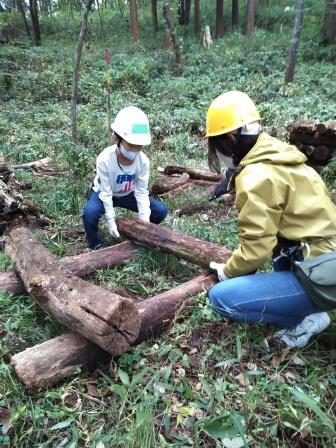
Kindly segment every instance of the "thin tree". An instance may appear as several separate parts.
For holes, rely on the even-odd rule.
[[[28,23],[23,5],[23,0],[17,0],[17,8],[20,13],[21,14],[25,29],[29,38],[31,39],[32,38],[30,30]]]
[[[136,0],[129,0],[130,12],[131,29],[132,37],[134,42],[138,42],[140,39],[139,27],[138,18],[137,7]]]
[[[179,23],[180,25],[184,25],[185,23],[185,0],[180,0],[179,5],[178,11],[179,19]]]
[[[169,32],[172,44],[175,52],[175,56],[177,67],[177,74],[181,76],[182,72],[181,66],[182,64],[182,59],[180,47],[173,27],[172,12],[171,14],[170,2],[169,0],[165,0],[165,2],[163,8],[163,14],[166,24],[167,30],[169,30]]]
[[[326,0],[326,7],[324,19],[323,26],[322,34],[323,42],[328,43],[336,43],[336,0]]]
[[[256,7],[256,0],[247,0],[247,12],[246,29],[246,33],[245,31],[246,36],[249,36],[254,32]]]
[[[157,0],[151,0],[151,6],[152,22],[153,30],[156,34],[157,33],[159,28],[158,23],[157,3]]]
[[[224,0],[216,0],[216,23],[215,34],[216,38],[220,38],[224,36]]]
[[[37,0],[29,0],[29,7],[33,28],[34,43],[37,47],[41,45],[41,37],[39,21],[38,10]]]
[[[291,48],[290,48],[288,61],[285,74],[285,85],[293,81],[295,69],[297,53],[300,41],[301,32],[304,16],[305,4],[305,0],[296,0],[296,7],[295,20],[294,24],[291,44]]]
[[[190,18],[191,4],[191,0],[185,0],[185,7],[184,20],[184,24],[187,25],[189,24]]]
[[[234,30],[238,28],[239,24],[239,0],[232,0],[232,30]]]
[[[87,32],[88,22],[88,17],[92,6],[95,0],[87,0],[85,6],[82,19],[81,28],[74,57],[73,80],[72,86],[71,107],[71,124],[72,138],[74,141],[78,141],[77,126],[77,105],[78,95],[79,73],[80,64],[84,40]]]
[[[201,25],[200,16],[200,0],[194,0],[194,30],[195,36],[197,39],[200,38]]]

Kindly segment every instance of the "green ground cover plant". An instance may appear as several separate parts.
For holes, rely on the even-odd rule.
[[[98,365],[94,371],[82,370],[74,377],[48,390],[34,394],[28,393],[15,377],[9,363],[13,354],[67,331],[45,314],[27,296],[15,297],[9,294],[0,294],[0,446],[17,448],[78,447],[102,448],[203,447],[332,447],[336,440],[335,415],[336,366],[335,324],[331,326],[304,349],[291,351],[269,346],[267,338],[276,329],[263,325],[252,326],[224,321],[212,310],[205,294],[200,294],[184,304],[167,332],[157,339],[142,343],[120,357]],[[71,141],[70,122],[70,102],[73,55],[80,21],[45,20],[43,48],[31,47],[26,43],[0,46],[0,147],[9,163],[26,162],[49,156],[63,173],[56,178],[41,179],[25,171],[16,171],[19,179],[33,181],[33,189],[23,194],[32,199],[53,222],[50,227],[38,231],[37,235],[46,247],[59,257],[83,252],[85,245],[83,234],[73,234],[72,229],[81,227],[81,211],[85,202],[87,188],[93,178],[95,158],[108,143],[104,73],[104,49],[111,49],[112,116],[123,106],[134,104],[145,110],[150,120],[154,143],[146,151],[151,160],[151,183],[156,179],[158,167],[171,163],[206,168],[206,144],[203,138],[206,111],[211,100],[224,91],[234,89],[246,91],[258,104],[266,131],[283,139],[289,138],[286,126],[299,119],[325,120],[335,118],[335,68],[331,49],[318,45],[315,25],[303,34],[294,83],[283,89],[283,80],[289,45],[291,20],[275,7],[261,19],[264,26],[249,39],[236,32],[215,41],[211,50],[205,50],[188,35],[180,34],[183,57],[182,77],[175,76],[173,52],[162,50],[147,30],[140,44],[132,44],[122,18],[113,13],[102,37],[95,21],[91,24],[81,64],[79,115],[78,127],[80,142]],[[113,269],[99,271],[90,277],[91,281],[138,301],[167,290],[196,276],[201,269],[172,256],[144,249],[139,259]],[[235,211],[220,204],[208,213],[183,217],[174,214],[174,209],[195,199],[195,194],[185,192],[181,197],[167,202],[171,212],[163,225],[234,249],[237,245]],[[322,173],[335,199],[335,161]],[[10,259],[0,251],[0,269],[12,270]],[[281,33],[279,17],[284,25]],[[103,228],[107,241],[112,242]]]

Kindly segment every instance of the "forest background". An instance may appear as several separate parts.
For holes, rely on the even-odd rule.
[[[287,126],[300,119],[310,119],[319,122],[335,118],[335,27],[335,1],[298,1],[272,0],[225,2],[223,10],[217,8],[221,1],[169,2],[173,24],[170,31],[162,14],[163,1],[103,1],[92,4],[81,60],[77,104],[76,139],[72,132],[70,106],[72,97],[74,60],[85,5],[77,0],[1,1],[0,6],[0,150],[11,164],[31,161],[48,156],[62,173],[56,178],[41,179],[25,171],[16,171],[18,178],[33,181],[33,189],[23,194],[35,202],[54,223],[36,234],[46,247],[59,257],[84,252],[84,235],[72,230],[82,226],[80,217],[88,186],[93,179],[95,158],[100,151],[109,144],[105,50],[111,51],[111,118],[121,108],[131,104],[142,108],[149,116],[154,143],[145,150],[151,160],[151,183],[156,179],[158,167],[171,163],[207,169],[206,144],[203,138],[206,111],[211,101],[222,92],[234,89],[247,92],[258,105],[266,131],[282,139],[288,140]],[[64,332],[63,328],[37,307],[28,296],[14,297],[9,294],[0,294],[0,446],[9,447],[221,447],[303,447],[334,446],[336,438],[335,420],[336,360],[334,324],[307,347],[299,351],[273,350],[265,339],[275,331],[271,326],[251,326],[223,321],[211,309],[204,293],[185,303],[168,332],[160,338],[142,343],[119,358],[99,365],[95,371],[81,370],[76,376],[46,391],[30,395],[14,376],[9,364],[12,355]],[[117,268],[97,272],[90,277],[91,281],[138,301],[167,290],[195,276],[201,270],[193,265],[169,255],[144,249],[140,258]],[[163,225],[232,249],[237,246],[235,210],[222,204],[208,213],[182,218],[173,213],[177,207],[197,201],[197,193],[194,189],[168,202],[171,213]],[[305,9],[293,81],[284,84],[297,6]],[[333,160],[322,173],[334,199],[336,165]],[[204,25],[209,25],[213,39],[213,47],[203,48],[200,39]],[[0,267],[3,271],[12,269],[9,257],[1,251]],[[176,39],[182,60],[176,61],[176,47],[169,45],[169,31]],[[137,29],[130,17],[130,6],[137,6]],[[30,31],[30,38],[22,22],[24,14]],[[157,5],[157,23],[153,14],[153,4]],[[195,20],[195,7],[200,6],[199,18]],[[232,14],[232,5],[238,8],[238,16]],[[113,244],[103,224],[106,240]]]

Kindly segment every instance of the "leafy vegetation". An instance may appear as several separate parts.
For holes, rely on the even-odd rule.
[[[37,233],[42,242],[59,257],[84,251],[85,243],[82,235],[72,236],[71,229],[81,226],[81,210],[85,202],[87,186],[92,179],[95,157],[108,143],[105,84],[104,48],[111,48],[112,116],[123,106],[136,104],[149,114],[154,141],[147,152],[152,162],[151,182],[155,180],[157,167],[175,163],[206,168],[206,148],[203,138],[205,114],[210,101],[225,90],[238,89],[248,92],[260,107],[265,129],[275,136],[287,139],[286,126],[299,119],[325,120],[335,118],[333,48],[318,44],[320,2],[310,2],[311,10],[302,39],[294,83],[283,89],[283,81],[294,13],[274,4],[260,16],[261,27],[250,39],[234,32],[215,42],[211,50],[205,50],[186,33],[179,32],[183,55],[183,76],[175,77],[173,53],[160,49],[161,32],[155,39],[148,31],[150,17],[144,16],[142,43],[131,44],[126,20],[118,12],[106,13],[105,37],[101,36],[98,19],[93,15],[81,65],[79,119],[80,143],[71,141],[69,103],[71,92],[73,54],[80,24],[77,15],[74,21],[62,15],[42,21],[43,47],[32,47],[22,40],[0,48],[2,70],[0,76],[0,148],[10,163],[26,162],[50,155],[63,173],[57,178],[41,179],[23,171],[16,172],[21,179],[33,181],[34,189],[25,193],[54,221],[52,226]],[[306,348],[298,351],[282,350],[268,346],[267,338],[275,329],[264,325],[253,326],[223,321],[212,311],[204,293],[192,299],[182,307],[169,331],[160,338],[140,344],[119,358],[100,364],[95,371],[80,371],[77,376],[43,392],[29,395],[15,377],[8,362],[13,354],[65,331],[25,296],[18,297],[3,293],[0,297],[0,354],[0,446],[25,448],[68,447],[135,447],[285,447],[333,446],[336,438],[335,419],[335,330],[333,325]],[[90,280],[137,300],[142,300],[190,279],[200,272],[198,268],[168,255],[145,250],[140,258],[117,268],[96,272]],[[209,214],[180,218],[174,215],[173,208],[195,200],[195,195],[186,192],[179,198],[168,202],[171,212],[164,225],[233,249],[237,244],[235,211],[220,206]],[[335,165],[333,161],[324,173],[329,189],[335,191]],[[1,270],[11,269],[9,257],[0,253]]]

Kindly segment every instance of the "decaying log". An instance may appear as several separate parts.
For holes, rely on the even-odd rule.
[[[11,364],[16,374],[29,390],[35,392],[57,383],[61,380],[76,374],[79,368],[86,366],[93,366],[99,361],[108,357],[108,353],[78,334],[72,332],[52,339],[15,355],[11,359]],[[211,287],[216,281],[216,276],[212,274],[203,274],[186,283],[145,301],[137,305],[141,321],[141,328],[136,343],[154,336],[169,325],[174,318],[177,310],[185,300]]]
[[[179,216],[186,216],[205,212],[210,210],[216,207],[218,203],[214,202],[209,202],[211,203],[195,205],[197,204],[192,205],[184,206],[179,209],[175,210],[175,213]]]
[[[137,241],[148,246],[160,249],[166,252],[168,252],[202,266],[208,267],[210,261],[218,261],[225,262],[230,256],[232,252],[219,245],[212,243],[175,231],[153,224],[142,221],[138,219],[118,219],[117,222],[119,232],[129,239]]]
[[[132,301],[85,281],[74,275],[62,266],[60,262],[45,248],[40,244],[29,229],[23,226],[17,226],[10,231],[6,250],[10,255],[23,282],[27,291],[38,304],[43,309],[57,320],[98,345],[110,353],[116,355],[120,354],[127,350],[138,335],[140,327],[140,320],[138,311]]]
[[[290,133],[305,134],[309,135],[318,133],[319,135],[334,136],[336,139],[336,120],[331,120],[324,122],[317,123],[312,121],[304,120],[300,120],[293,124],[288,126],[287,129]]]
[[[182,175],[178,177],[174,178],[168,178],[170,177],[162,178],[161,178],[152,185],[151,190],[151,194],[157,195],[168,192],[169,191],[181,186],[187,183],[189,179],[189,174],[187,173],[182,173]]]
[[[336,147],[336,145],[335,136],[324,135],[314,134],[307,134],[291,132],[289,138],[290,143],[296,144],[298,142],[304,144],[306,144],[316,146],[327,146],[332,148]]]
[[[99,269],[109,268],[120,265],[120,264],[133,258],[138,254],[138,250],[133,243],[129,241],[126,241],[116,245],[95,251],[74,256],[66,257],[60,260],[59,260],[63,267],[79,277],[85,277]],[[0,292],[11,292],[15,294],[24,294],[26,291],[23,283],[19,276],[14,272],[2,272],[0,275]]]
[[[224,179],[223,175],[214,173],[209,171],[198,169],[186,167],[170,165],[167,165],[164,170],[164,174],[168,175],[175,174],[179,174],[188,173],[191,179],[197,179],[208,180],[213,182],[217,182]]]

